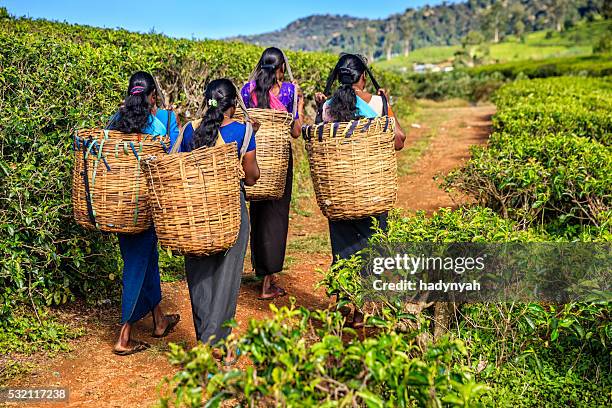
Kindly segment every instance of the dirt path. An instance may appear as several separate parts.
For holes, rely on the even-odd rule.
[[[45,404],[40,406],[101,407],[149,407],[158,400],[158,386],[164,377],[172,375],[176,371],[166,360],[167,341],[193,346],[195,342],[188,291],[184,281],[163,284],[163,305],[166,311],[181,313],[182,320],[175,332],[163,341],[154,341],[149,351],[125,358],[114,356],[111,351],[118,329],[119,311],[115,308],[94,311],[83,317],[82,308],[77,305],[62,313],[65,319],[74,321],[86,330],[86,335],[72,342],[73,352],[42,360],[36,357],[37,366],[28,376],[15,379],[13,386],[50,386],[67,387],[70,391],[70,404]],[[483,143],[489,134],[490,118],[494,110],[492,106],[478,107],[424,109],[419,116],[419,127],[412,127],[410,123],[403,123],[409,134],[408,143],[420,147],[400,153],[400,160],[406,174],[400,177],[399,206],[412,210],[424,209],[429,212],[441,207],[456,205],[446,193],[438,189],[433,177],[440,173],[446,173],[467,158],[469,145]],[[326,222],[317,208],[313,198],[305,204],[310,215],[292,214],[286,269],[280,276],[281,285],[297,300],[297,304],[312,308],[324,308],[329,305],[323,289],[313,289],[319,277],[314,270],[326,268],[330,261]],[[249,318],[261,319],[269,315],[268,303],[257,300],[258,284],[251,273],[247,272],[243,280],[237,311],[238,330],[244,330]],[[151,341],[152,321],[149,317],[135,326],[135,337]],[[279,306],[288,304],[290,300],[286,297],[275,302]]]

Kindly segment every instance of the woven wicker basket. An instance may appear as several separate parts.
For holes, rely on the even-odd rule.
[[[141,162],[145,173],[150,193],[150,199],[157,236],[161,245],[183,254],[203,256],[226,250],[234,244],[238,236],[241,220],[239,162],[236,156],[236,142],[207,148],[200,148],[190,152],[148,157]]]
[[[74,136],[75,158],[74,162],[72,195],[73,213],[77,223],[86,228],[108,232],[132,234],[144,231],[152,226],[152,217],[148,202],[148,192],[145,179],[141,172],[139,159],[146,155],[165,153],[165,139],[161,137],[141,134],[129,134],[99,129],[78,130]]]
[[[397,164],[394,146],[395,119],[386,117],[358,120],[346,123],[329,123],[303,127],[303,134],[309,161],[311,175],[318,204],[324,215],[331,220],[359,219],[380,214],[393,208],[397,198],[398,185],[397,174]]]
[[[256,109],[252,108],[247,110],[250,117],[261,123],[256,135],[257,151],[257,160],[260,170],[260,178],[254,186],[245,186],[246,198],[251,201],[270,200],[276,200],[282,198],[285,187],[291,144],[291,134],[292,114],[288,112],[269,109]],[[242,116],[238,111],[235,116],[237,120],[243,120]]]

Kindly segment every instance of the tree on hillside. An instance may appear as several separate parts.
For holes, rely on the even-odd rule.
[[[493,35],[493,42],[497,44],[500,40],[500,31],[506,26],[508,17],[508,0],[498,0],[500,1],[495,1],[483,10],[482,17],[482,21],[484,30],[487,31]]]
[[[508,6],[508,21],[511,28],[511,32],[516,35],[519,39],[523,39],[524,32],[526,27],[523,21],[526,17],[526,13],[525,8],[522,3],[518,2],[514,2]]]
[[[385,55],[387,60],[390,60],[392,57],[392,53],[393,49],[399,38],[398,27],[397,29],[398,24],[396,19],[391,19],[389,23],[385,26],[384,49]]]
[[[454,64],[458,66],[465,66],[472,67],[483,62],[484,58],[489,55],[489,48],[485,41],[484,35],[477,31],[470,31],[462,40],[462,48],[455,53],[455,59]]]
[[[565,20],[569,9],[573,4],[572,0],[554,0],[552,7],[552,14],[554,19],[556,31],[561,32],[564,28]]]
[[[408,57],[411,49],[411,45],[412,37],[414,30],[414,25],[413,21],[414,15],[414,10],[408,9],[404,14],[400,16],[398,26],[402,44],[403,55]]]

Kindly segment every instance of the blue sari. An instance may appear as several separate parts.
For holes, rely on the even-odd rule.
[[[149,230],[136,234],[118,234],[119,245],[124,264],[123,269],[122,315],[121,324],[133,323],[141,319],[160,303],[161,297],[160,275],[158,261],[159,257],[155,230],[153,226]],[[160,120],[151,115],[149,119],[149,123],[141,132],[153,135],[166,135],[166,128]],[[108,126],[112,130],[114,121]]]

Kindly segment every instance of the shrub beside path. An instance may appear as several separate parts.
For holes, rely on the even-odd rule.
[[[135,326],[134,338],[150,341],[153,347],[147,351],[128,357],[117,357],[112,352],[112,347],[119,329],[119,308],[107,307],[95,310],[78,303],[62,309],[59,318],[72,325],[85,328],[85,335],[71,342],[73,351],[48,357],[32,356],[24,359],[35,364],[31,372],[12,380],[9,385],[22,387],[45,386],[67,387],[71,391],[69,404],[41,404],[42,407],[66,406],[75,407],[150,407],[158,400],[158,386],[163,378],[174,374],[176,370],[168,362],[165,356],[167,342],[182,343],[192,347],[195,343],[189,296],[185,280],[162,284],[164,310],[173,313],[180,312],[182,320],[175,331],[161,341],[151,338],[152,322],[150,316]],[[418,112],[418,127],[412,127],[410,123],[402,123],[408,133],[408,148],[400,154],[401,175],[398,206],[410,210],[425,210],[430,213],[441,207],[455,207],[459,204],[438,187],[434,177],[443,174],[458,166],[469,157],[469,146],[485,143],[490,132],[491,116],[496,109],[491,105],[473,107],[428,107]],[[313,309],[327,307],[329,302],[323,289],[313,289],[319,278],[315,270],[327,268],[331,260],[327,231],[327,223],[316,206],[316,200],[312,197],[300,204],[307,210],[292,214],[286,269],[280,276],[280,283],[296,300],[298,305]],[[243,330],[250,318],[261,319],[270,315],[268,302],[257,300],[259,284],[248,269],[244,277],[237,309],[238,331]],[[289,297],[274,301],[279,306],[289,304]]]

